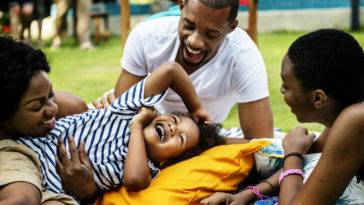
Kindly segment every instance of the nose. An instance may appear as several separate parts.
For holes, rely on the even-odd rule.
[[[176,134],[176,129],[177,129],[176,125],[172,123],[168,123],[168,130],[170,134],[170,136],[174,136],[175,132]]]
[[[56,102],[52,100],[48,100],[46,104],[45,110],[45,114],[48,116],[54,116],[58,111],[58,107],[56,103],[54,103]]]
[[[199,33],[198,31],[193,31],[195,32],[192,32],[189,36],[187,40],[188,45],[194,48],[203,48],[203,39]]]
[[[282,86],[281,85],[280,90],[281,94],[284,94],[285,90],[286,89]]]

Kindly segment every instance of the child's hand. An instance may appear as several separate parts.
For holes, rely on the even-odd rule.
[[[211,122],[208,112],[204,109],[206,108],[200,107],[199,109],[195,110],[192,114],[192,115],[194,119],[197,123],[202,122],[203,122],[204,125],[209,125]]]
[[[132,123],[138,123],[144,127],[150,124],[152,121],[157,115],[157,110],[155,108],[151,107],[140,107],[138,111],[138,114],[134,116],[131,122]]]
[[[284,137],[283,142],[283,147],[286,154],[294,152],[297,152],[302,154],[306,152],[311,146],[315,138],[315,134],[311,133],[309,133],[307,129],[305,127],[299,126],[298,127],[291,129],[288,134]]]

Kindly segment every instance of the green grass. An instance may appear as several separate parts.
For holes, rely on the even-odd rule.
[[[67,91],[76,94],[86,101],[87,103],[100,96],[115,85],[121,70],[120,59],[122,54],[121,37],[112,37],[107,41],[103,42],[93,51],[84,51],[79,49],[71,38],[66,38],[60,50],[54,51],[47,49],[43,49],[47,55],[52,68],[50,76],[54,89]],[[259,34],[259,48],[262,53],[267,69],[269,83],[270,99],[274,117],[274,127],[279,127],[285,132],[299,124],[287,105],[284,103],[282,95],[280,92],[281,81],[280,74],[281,61],[290,44],[298,37],[305,32],[275,32],[277,33]],[[227,128],[239,126],[237,107],[234,106],[225,122],[224,120],[223,126]],[[362,28],[361,32],[351,33],[364,48],[364,32]],[[322,131],[323,127],[320,125],[312,123],[308,124],[302,124],[312,131]],[[48,46],[51,42],[47,42]]]

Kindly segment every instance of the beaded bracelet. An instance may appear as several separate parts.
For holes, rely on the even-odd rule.
[[[286,159],[287,158],[291,156],[296,156],[300,158],[302,161],[303,159],[303,158],[302,154],[301,154],[297,152],[294,152],[290,153],[284,156],[284,162]]]
[[[281,184],[282,180],[286,177],[290,175],[292,175],[296,174],[302,176],[303,180],[304,178],[304,172],[302,170],[298,169],[289,169],[281,173],[281,174],[279,178],[279,184]]]

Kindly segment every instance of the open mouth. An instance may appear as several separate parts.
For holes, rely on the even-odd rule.
[[[50,118],[52,119],[45,120],[40,123],[42,126],[48,128],[53,129],[55,126],[55,117]]]
[[[185,44],[184,46],[183,53],[183,58],[182,58],[185,62],[186,63],[192,65],[198,65],[203,62],[204,56],[205,56],[205,52],[201,49],[196,49],[189,46]]]
[[[164,126],[162,125],[164,124],[157,123],[155,126],[156,131],[161,142],[162,140],[162,142],[165,141],[166,137],[166,131]]]

